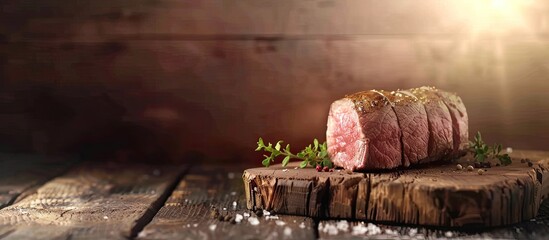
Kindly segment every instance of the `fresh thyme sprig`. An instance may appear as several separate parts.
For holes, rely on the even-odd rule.
[[[502,165],[508,165],[512,163],[510,156],[506,153],[501,155],[502,148],[502,144],[496,144],[495,143],[493,147],[489,147],[483,140],[480,132],[477,132],[476,137],[475,135],[474,140],[469,142],[469,151],[473,153],[474,158],[479,162],[483,162],[489,158],[495,158],[499,160]]]
[[[293,154],[290,149],[290,145],[288,143],[285,148],[282,148],[283,141],[279,141],[274,145],[269,142],[266,146],[262,138],[259,138],[258,143],[257,141],[258,146],[255,151],[265,150],[263,151],[270,153],[270,155],[262,155],[266,158],[261,162],[265,167],[269,167],[271,163],[275,161],[276,158],[280,156],[284,156],[282,162],[282,166],[287,166],[291,159],[297,159],[301,160],[299,167],[304,168],[309,165],[313,167],[319,165],[325,167],[332,168],[333,165],[328,155],[326,142],[320,144],[318,140],[314,138],[313,144],[308,145],[307,147],[296,154]]]

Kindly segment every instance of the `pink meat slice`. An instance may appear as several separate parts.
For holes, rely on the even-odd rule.
[[[335,165],[351,170],[385,169],[396,168],[402,164],[402,152],[400,138],[400,130],[396,114],[393,110],[389,101],[382,93],[372,90],[349,95],[342,99],[336,101],[331,105],[327,125],[327,142],[329,155]]]
[[[467,146],[469,137],[468,128],[468,117],[466,109],[460,97],[453,93],[446,92],[438,89],[437,93],[443,100],[449,110],[451,117],[452,121],[453,133],[453,153],[454,157],[459,156],[464,154]]]
[[[425,109],[425,108],[419,99],[409,92],[405,91],[393,91],[391,92],[383,91],[383,93],[391,102],[397,117],[401,132],[401,141],[403,153],[402,165],[407,166],[418,163],[418,162],[427,158],[428,156],[428,146],[429,136],[427,115]]]
[[[429,134],[428,151],[428,158],[420,161],[421,162],[427,162],[439,160],[449,155],[453,150],[453,135],[452,120],[450,112],[443,100],[437,93],[437,89],[429,87],[418,88],[410,89],[409,92],[416,96],[424,105],[427,117]]]

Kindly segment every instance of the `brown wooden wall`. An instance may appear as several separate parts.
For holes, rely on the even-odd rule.
[[[215,159],[258,161],[252,151],[259,135],[271,141],[282,139],[299,147],[314,138],[324,139],[327,110],[331,102],[347,93],[368,89],[391,89],[430,85],[460,93],[469,111],[471,132],[481,130],[488,140],[517,148],[549,150],[549,4],[534,0],[514,8],[511,16],[507,10],[483,17],[487,8],[479,8],[479,4],[457,1],[291,0],[90,0],[78,1],[66,0],[20,1],[0,0],[0,149],[5,151],[82,152],[88,155],[125,157],[136,149],[138,156],[175,158],[200,155]]]

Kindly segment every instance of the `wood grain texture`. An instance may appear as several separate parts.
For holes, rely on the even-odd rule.
[[[549,89],[549,70],[544,66],[549,54],[548,43],[543,41],[479,41],[459,39],[435,39],[421,38],[361,38],[347,41],[329,40],[295,40],[273,39],[234,41],[214,40],[192,41],[107,41],[83,43],[58,42],[11,43],[0,46],[0,74],[5,81],[0,93],[0,126],[1,144],[37,151],[116,151],[116,147],[138,151],[137,157],[154,155],[164,151],[175,159],[193,150],[213,159],[236,158],[255,162],[260,155],[249,151],[259,136],[272,141],[283,139],[299,149],[313,138],[324,139],[327,113],[331,102],[349,93],[367,89],[395,89],[430,85],[459,93],[470,115],[470,132],[481,130],[488,142],[496,142],[515,148],[549,150],[549,135],[538,133],[549,131],[549,106],[546,102],[546,93]]]
[[[293,169],[293,165],[286,170],[279,165],[271,168],[259,168],[249,169],[244,172],[243,178],[246,189],[247,205],[248,209],[263,208],[287,214],[297,214],[325,218],[340,218],[432,226],[477,228],[507,225],[528,220],[536,216],[542,200],[549,197],[549,152],[515,151],[512,165],[501,167],[492,167],[482,175],[474,171],[456,170],[456,163],[451,163],[383,173],[355,173],[349,174],[344,172],[320,173],[313,169]],[[295,199],[294,195],[286,190],[295,181],[298,186],[308,186],[302,195],[310,199]],[[321,203],[320,213],[311,209],[310,202]],[[316,195],[306,193],[319,188],[316,192],[324,192],[321,199],[315,199]],[[465,165],[472,156],[465,156],[458,161]],[[530,158],[533,164],[521,163],[520,158]]]
[[[264,217],[258,217],[259,225],[253,225],[245,216],[241,223],[232,224],[226,221],[220,221],[211,217],[212,206],[222,213],[231,215],[248,213],[255,219],[255,214],[245,210],[245,201],[242,182],[240,177],[243,169],[227,166],[199,166],[194,167],[179,184],[166,203],[155,216],[151,223],[146,226],[143,231],[139,233],[138,239],[272,239],[315,239],[315,228],[313,220],[306,217],[282,215],[275,217],[278,219],[268,219]]]
[[[0,209],[10,205],[30,192],[33,188],[37,187],[67,170],[67,169],[75,162],[68,158],[56,158],[25,154],[10,154],[0,153]]]
[[[376,224],[365,222],[338,220],[330,220],[320,221],[318,225],[319,239],[441,239],[439,238],[448,239],[545,239],[549,231],[549,201],[544,201],[539,210],[538,216],[528,221],[509,226],[497,228],[487,228],[480,231],[471,230],[449,229],[412,226],[401,226],[382,224]]]
[[[15,204],[0,210],[0,233],[5,235],[3,239],[37,238],[52,239],[122,239],[134,236],[154,215],[161,206],[183,172],[185,167],[174,166],[123,165],[118,163],[90,164],[79,166],[79,167],[50,181],[32,194]]]
[[[77,4],[66,0],[56,0],[37,3],[10,1],[0,2],[3,6],[0,31],[7,39],[52,38],[89,40],[98,38],[127,36],[135,39],[151,37],[160,38],[198,38],[202,35],[217,37],[225,35],[250,35],[294,35],[301,36],[328,35],[385,34],[389,35],[440,34],[478,34],[479,20],[495,22],[493,29],[482,29],[490,33],[505,28],[505,33],[512,33],[514,37],[529,34],[547,32],[546,20],[548,4],[542,1],[532,1],[513,8],[514,15],[499,14],[496,19],[492,19],[490,2],[477,3],[470,1],[451,0],[442,2],[434,0],[408,1],[386,1],[364,0],[336,1],[329,0],[315,1],[283,0],[243,1],[189,0],[179,1],[169,0],[151,1],[145,0],[81,1]]]

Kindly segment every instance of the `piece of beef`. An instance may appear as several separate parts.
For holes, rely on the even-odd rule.
[[[351,170],[382,169],[396,168],[402,164],[402,153],[400,137],[400,129],[398,123],[397,117],[387,97],[377,91],[372,90],[353,94],[332,103],[328,117],[327,130],[327,142],[329,155],[335,165]]]
[[[439,89],[436,93],[442,98],[445,104],[448,108],[451,116],[453,131],[453,151],[452,155],[455,157],[463,155],[467,146],[469,134],[468,133],[468,117],[466,109],[460,97],[453,93],[446,92]]]
[[[409,92],[405,91],[395,91],[389,92],[385,91],[381,91],[391,102],[399,123],[401,134],[401,140],[403,155],[402,166],[409,166],[410,164],[414,164],[428,157],[428,144],[429,136],[427,115],[425,111],[425,108],[419,99]]]
[[[449,155],[453,150],[453,136],[452,121],[450,112],[443,100],[437,93],[437,89],[430,87],[421,87],[408,90],[422,102],[425,108],[428,122],[429,137],[428,158],[420,161],[421,162],[429,162],[439,160]]]

